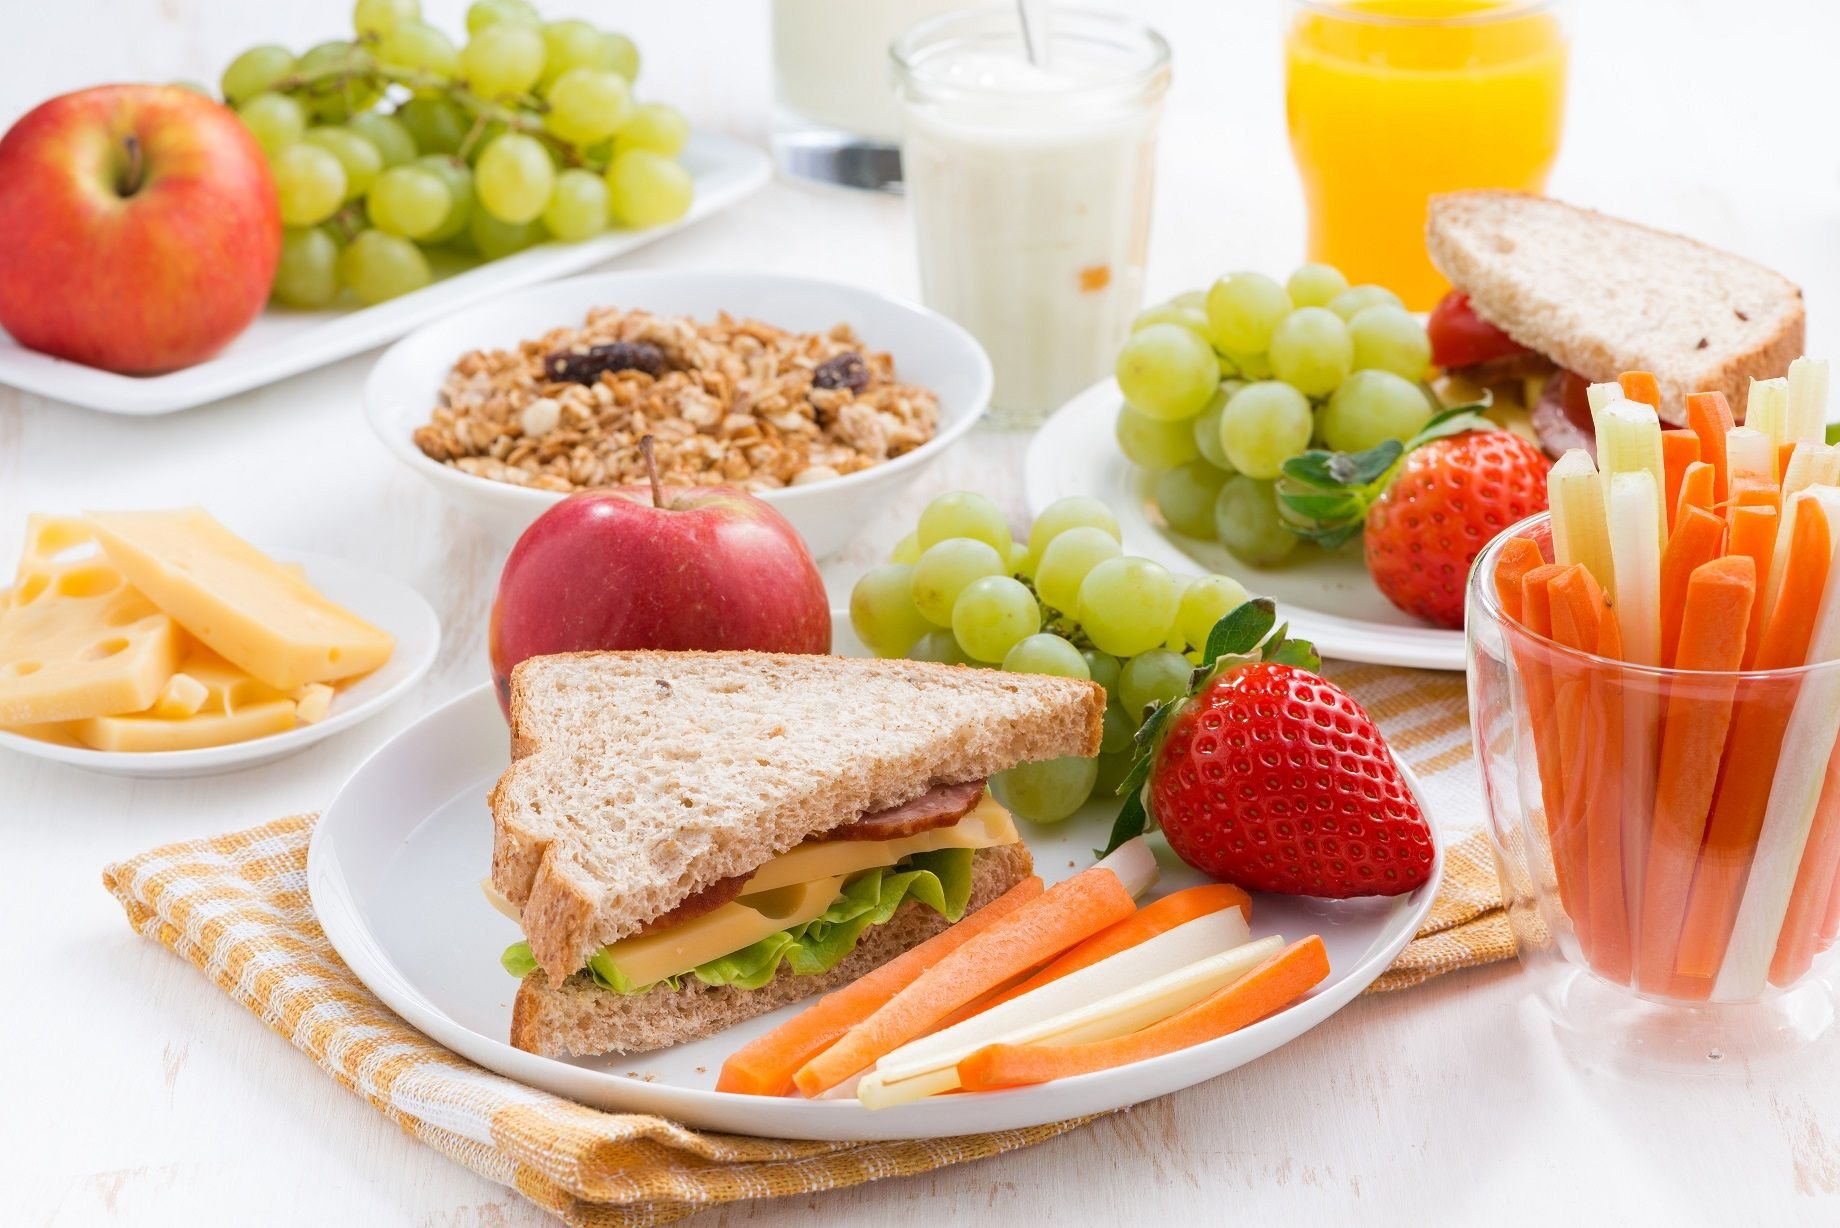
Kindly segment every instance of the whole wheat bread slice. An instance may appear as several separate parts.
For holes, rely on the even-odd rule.
[[[1684,421],[1684,397],[1691,392],[1720,391],[1742,417],[1750,379],[1780,376],[1804,349],[1804,304],[1799,287],[1756,263],[1685,238],[1539,196],[1507,191],[1470,191],[1433,196],[1428,211],[1427,246],[1433,263],[1470,301],[1477,314],[1529,348],[1593,382],[1611,381],[1626,370],[1654,372],[1662,393],[1662,416],[1671,422]]]
[[[541,970],[527,975],[516,995],[510,1039],[515,1047],[548,1056],[582,1056],[649,1051],[710,1035],[787,1004],[846,985],[946,928],[946,920],[924,904],[909,899],[886,923],[866,929],[852,953],[828,973],[802,977],[784,971],[765,987],[753,990],[707,986],[691,977],[680,990],[661,985],[642,993],[623,995],[601,988],[583,971],[554,986]],[[979,909],[1033,872],[1028,850],[1019,843],[976,852],[973,861],[972,888],[967,912]]]
[[[583,967],[589,955],[721,879],[747,873],[809,837],[868,813],[912,799],[936,784],[980,779],[1022,762],[1097,753],[1105,699],[1102,687],[1079,680],[909,661],[743,653],[569,653],[527,660],[514,670],[511,685],[512,765],[493,789],[493,885],[518,907],[534,957],[554,983]]]

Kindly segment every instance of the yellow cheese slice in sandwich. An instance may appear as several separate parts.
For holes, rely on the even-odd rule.
[[[880,866],[889,866],[913,854],[953,848],[982,849],[1015,843],[1020,839],[1010,813],[987,792],[975,807],[956,824],[886,841],[839,840],[806,842],[767,862],[748,879],[744,891],[763,891],[824,877],[850,874]]]
[[[608,962],[635,986],[647,985],[687,972],[704,963],[738,951],[777,932],[807,923],[824,913],[842,892],[846,876],[841,875],[742,896],[701,916],[656,932],[621,940],[602,948],[595,957],[596,963]]]

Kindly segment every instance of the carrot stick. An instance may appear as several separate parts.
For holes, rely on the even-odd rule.
[[[1111,869],[1097,865],[1054,886],[930,966],[796,1072],[793,1082],[809,1098],[841,1083],[905,1043],[927,1033],[954,1011],[1018,975],[1042,964],[1136,910],[1130,893]]]
[[[1561,903],[1583,945],[1588,908],[1582,840],[1575,841],[1568,823],[1570,808],[1565,766],[1572,737],[1560,711],[1557,675],[1549,649],[1530,645],[1525,648],[1524,677],[1533,729],[1550,850]],[[1532,634],[1549,639],[1554,635],[1551,617],[1550,583],[1569,569],[1563,565],[1544,564],[1525,574],[1522,584],[1524,624]]]
[[[1699,437],[1692,431],[1684,428],[1662,431],[1662,444],[1664,471],[1664,506],[1671,530],[1676,521],[1678,512],[1680,493],[1687,468],[1701,458]]]
[[[1539,545],[1530,538],[1516,537],[1504,542],[1499,552],[1495,580],[1497,594],[1506,615],[1516,623],[1523,622],[1524,605],[1522,597],[1522,583],[1526,575],[1534,569],[1545,564]]]
[[[1779,516],[1774,508],[1742,505],[1732,509],[1729,538],[1726,551],[1727,556],[1747,557],[1753,562],[1755,576],[1767,577],[1774,553],[1776,533]],[[1744,662],[1747,666],[1755,660],[1762,639],[1764,607],[1762,601],[1754,601],[1751,606],[1745,640]]]
[[[1661,398],[1657,379],[1653,373],[1644,371],[1632,371],[1621,374],[1618,378],[1618,383],[1625,397],[1629,400],[1646,404],[1658,411],[1661,405]]]
[[[1683,474],[1681,487],[1676,502],[1676,521],[1688,506],[1697,507],[1710,511],[1715,510],[1718,505],[1715,489],[1715,470],[1709,462],[1697,461],[1689,464]]]
[[[1237,907],[1249,922],[1251,917],[1252,899],[1243,889],[1228,883],[1213,883],[1178,891],[1147,904],[1122,920],[1079,943],[1039,971],[1011,987],[969,1006],[941,1024],[942,1028],[1116,954],[1198,917]]]
[[[1674,977],[1677,945],[1730,721],[1738,669],[1757,586],[1755,565],[1749,557],[1729,556],[1706,562],[1693,571],[1686,593],[1676,665],[1681,670],[1722,671],[1718,677],[1680,681],[1668,698],[1640,910],[1638,984],[1650,992],[1669,993]]]
[[[967,1090],[983,1090],[1037,1083],[1103,1070],[1168,1054],[1224,1036],[1285,1008],[1327,977],[1330,970],[1326,950],[1319,936],[1313,935],[1288,946],[1243,977],[1175,1015],[1122,1038],[1071,1045],[991,1045],[977,1051],[957,1065],[961,1084]]]
[[[787,1022],[743,1046],[725,1061],[716,1084],[716,1091],[775,1096],[790,1094],[796,1071],[931,966],[1018,909],[1043,894],[1043,881],[1032,875],[954,925],[839,990],[826,995]]]
[[[1794,517],[1779,588],[1753,663],[1755,668],[1770,670],[1790,667],[1805,662],[1814,627],[1815,617],[1826,584],[1831,552],[1827,519],[1813,507]]]
[[[1674,667],[1690,580],[1696,570],[1722,553],[1727,526],[1721,518],[1701,508],[1687,507],[1673,530],[1662,557],[1660,604],[1662,648],[1661,664]]]
[[[1781,504],[1781,491],[1777,484],[1767,479],[1754,477],[1733,477],[1728,502],[1728,511],[1743,507],[1763,507],[1779,511]]]
[[[1788,440],[1778,444],[1776,472],[1780,475],[1786,475],[1789,467],[1793,460],[1794,451],[1799,441],[1793,440]]]
[[[1840,878],[1837,878],[1829,892],[1826,920],[1822,925],[1820,947],[1824,951],[1832,947],[1840,935]]]
[[[1789,906],[1770,968],[1769,982],[1780,987],[1790,985],[1808,971],[1816,954],[1829,895],[1840,872],[1840,750],[1830,755],[1813,826],[1797,872]]]
[[[1689,394],[1686,398],[1688,425],[1699,438],[1702,461],[1713,466],[1714,504],[1723,504],[1727,498],[1728,467],[1726,436],[1734,427],[1734,420],[1728,404],[1721,392]]]

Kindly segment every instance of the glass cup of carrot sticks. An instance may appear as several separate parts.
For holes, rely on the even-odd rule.
[[[1802,1042],[1833,1030],[1840,910],[1840,449],[1825,443],[1828,366],[1801,358],[1784,378],[1751,382],[1743,427],[1719,392],[1687,397],[1685,428],[1665,428],[1655,378],[1639,371],[1590,389],[1597,455],[1574,449],[1550,470],[1548,512],[1514,525],[1481,555],[1469,581],[1470,715],[1503,888],[1522,957],[1561,1018],[1584,1030],[1631,1027],[1624,1039],[1659,1057],[1670,1038],[1699,1059]],[[1686,1006],[1705,1027],[1682,1026]]]

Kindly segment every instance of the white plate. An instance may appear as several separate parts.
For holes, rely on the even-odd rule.
[[[765,273],[658,270],[593,275],[545,285],[449,316],[399,341],[380,358],[365,385],[366,414],[373,429],[391,453],[444,494],[514,533],[566,496],[477,477],[427,458],[413,442],[412,431],[427,422],[453,363],[471,349],[508,348],[557,326],[580,324],[591,307],[614,306],[712,320],[722,311],[796,331],[823,332],[842,322],[852,326],[867,348],[891,353],[898,378],[933,390],[939,400],[940,420],[933,440],[897,458],[841,478],[764,493],[763,498],[789,519],[819,559],[838,551],[867,518],[975,424],[988,403],[992,380],[990,364],[979,344],[961,327],[931,310],[859,287],[810,278]]]
[[[1260,895],[1253,910],[1253,935],[1321,933],[1331,960],[1331,977],[1293,1007],[1226,1037],[1153,1060],[1028,1088],[941,1097],[873,1112],[856,1102],[746,1096],[712,1090],[726,1056],[802,1008],[794,1005],[699,1041],[647,1054],[563,1061],[519,1051],[506,1044],[516,983],[497,963],[503,948],[521,937],[518,927],[487,904],[478,885],[489,869],[492,838],[486,793],[508,762],[507,732],[489,684],[460,697],[406,729],[362,765],[323,814],[310,846],[308,873],[312,903],[331,944],[368,988],[413,1026],[479,1065],[537,1088],[605,1109],[657,1113],[699,1128],[786,1138],[849,1140],[936,1137],[1030,1126],[1134,1104],[1210,1079],[1272,1051],[1329,1017],[1389,966],[1428,913],[1442,870],[1441,847],[1431,881],[1407,897],[1341,902]],[[1117,808],[1094,804],[1058,828],[1023,828],[1039,874],[1052,883],[1090,864]],[[1203,881],[1159,846],[1164,872],[1157,893]],[[860,653],[841,620],[838,649]]]
[[[725,208],[764,184],[770,176],[770,160],[756,147],[725,137],[696,133],[684,151],[683,162],[693,175],[695,191],[690,212],[676,223],[644,230],[616,230],[579,243],[549,243],[442,278],[422,290],[368,308],[298,311],[270,307],[219,355],[186,369],[158,376],[125,376],[23,349],[0,330],[0,382],[26,391],[112,413],[153,416],[194,407],[302,372],[378,346],[446,313],[534,283],[578,272],[641,246]]]
[[[1432,627],[1393,607],[1371,582],[1356,545],[1333,554],[1300,548],[1288,563],[1266,569],[1242,562],[1218,543],[1177,535],[1161,519],[1150,501],[1150,476],[1127,461],[1114,442],[1114,423],[1122,396],[1110,378],[1080,393],[1050,418],[1031,443],[1025,461],[1026,492],[1032,516],[1067,495],[1095,495],[1117,511],[1126,550],[1183,572],[1198,565],[1240,580],[1250,592],[1273,598],[1295,637],[1310,640],[1325,657],[1453,672],[1466,669],[1463,632]]]
[[[360,570],[336,559],[300,551],[273,549],[263,551],[274,560],[302,564],[311,583],[327,597],[396,637],[392,656],[383,666],[348,686],[338,688],[326,718],[284,732],[223,746],[189,750],[149,752],[110,752],[48,742],[0,730],[0,748],[110,775],[151,778],[213,775],[271,762],[299,751],[380,712],[418,682],[433,663],[440,644],[440,626],[434,611],[416,590],[392,576]]]

